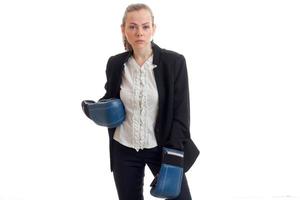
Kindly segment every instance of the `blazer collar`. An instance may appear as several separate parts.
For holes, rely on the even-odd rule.
[[[153,42],[151,42],[152,47],[153,51],[153,64],[157,66],[153,69],[153,70],[159,96],[159,107],[161,107],[163,106],[162,101],[163,103],[163,93],[162,91],[164,90],[162,82],[163,82],[162,77],[160,74],[161,72],[160,73],[161,70],[159,66],[161,53],[161,48]],[[128,51],[123,54],[124,57],[120,59],[120,63],[121,62],[118,69],[120,73],[116,73],[118,74],[116,81],[117,81],[115,93],[112,96],[119,98],[120,98],[120,88],[122,80],[122,72],[124,69],[125,64],[128,60],[132,54],[133,52]]]
[[[151,40],[151,44],[153,52],[153,64],[158,66],[159,60],[160,58],[161,48],[156,44],[152,41]],[[124,58],[123,63],[126,63],[130,57],[131,56],[133,55],[133,51],[128,51]]]

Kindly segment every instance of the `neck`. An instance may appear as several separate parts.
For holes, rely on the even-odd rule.
[[[133,54],[134,57],[136,61],[140,64],[140,63],[144,63],[152,54],[152,49],[150,45],[149,47],[142,49],[134,49]]]

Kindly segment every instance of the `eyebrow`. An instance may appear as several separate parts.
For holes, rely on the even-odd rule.
[[[147,23],[143,23],[142,25],[146,25],[151,23],[149,22],[145,22]],[[133,25],[139,25],[133,22],[129,23]]]

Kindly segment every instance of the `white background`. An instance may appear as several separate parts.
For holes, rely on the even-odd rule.
[[[191,131],[192,137],[200,148],[201,154],[195,165],[187,174],[193,199],[300,199],[300,147],[299,143],[300,121],[300,2],[289,0],[233,0],[179,1],[144,1],[153,9],[157,30],[154,40],[159,46],[176,51],[185,55],[188,67],[191,102]],[[109,167],[108,137],[106,128],[97,126],[85,117],[80,106],[81,101],[86,99],[98,100],[104,93],[106,61],[110,56],[123,51],[120,28],[121,19],[126,6],[134,1],[93,1],[63,0],[41,1],[1,0],[0,5],[0,184],[0,200],[76,200],[117,199],[116,191]],[[149,193],[152,176],[147,168],[144,189],[145,199],[154,199]]]

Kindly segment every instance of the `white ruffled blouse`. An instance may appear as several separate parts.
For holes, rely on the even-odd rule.
[[[153,64],[153,56],[150,57],[142,66],[138,65],[134,58],[131,56],[125,64],[122,76],[122,80],[120,93],[120,97],[125,107],[126,117],[123,123],[115,129],[114,139],[125,146],[136,149],[136,151],[146,148],[152,148],[157,146],[154,130],[156,117],[158,110],[158,94],[153,69],[157,66]]]

